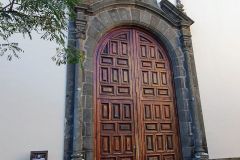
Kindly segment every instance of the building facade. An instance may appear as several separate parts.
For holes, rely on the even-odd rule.
[[[138,134],[125,133],[120,136],[128,135],[138,137],[141,141],[135,140],[134,144],[140,144],[141,154],[144,154],[144,135],[148,137],[148,156],[153,152],[151,147],[152,137],[158,137],[160,141],[165,135],[165,141],[169,140],[167,148],[171,148],[171,135],[175,134],[178,138],[174,141],[181,150],[177,151],[169,151],[169,154],[176,153],[180,156],[187,155],[192,159],[196,157],[196,144],[202,144],[195,141],[196,134],[195,121],[191,116],[197,112],[191,110],[194,102],[190,98],[186,101],[188,108],[183,110],[179,102],[179,84],[189,90],[189,80],[184,82],[180,81],[189,74],[186,63],[186,55],[183,49],[182,32],[178,19],[190,22],[183,26],[187,28],[191,27],[192,41],[200,91],[209,158],[222,160],[239,159],[240,138],[239,117],[240,109],[239,104],[240,76],[239,51],[240,23],[237,19],[240,15],[240,0],[219,0],[215,1],[203,0],[194,1],[186,0],[181,0],[184,5],[185,13],[195,21],[190,27],[191,20],[165,1],[160,5],[153,1],[122,1],[121,6],[117,0],[114,6],[111,0],[111,5],[107,4],[108,0],[104,0],[105,8],[94,1],[89,1],[84,5],[78,7],[79,13],[78,27],[73,23],[69,43],[84,50],[86,56],[84,66],[68,65],[68,76],[66,76],[66,65],[56,66],[51,58],[56,52],[56,44],[40,39],[40,35],[33,33],[33,40],[25,39],[15,34],[12,40],[18,42],[25,52],[20,55],[21,59],[8,62],[3,55],[0,59],[0,109],[0,154],[2,160],[29,160],[31,151],[48,151],[48,159],[53,160],[72,159],[79,157],[78,153],[82,153],[88,158],[95,155],[95,142],[90,142],[97,138],[94,129],[99,126],[90,126],[96,124],[93,115],[96,105],[91,103],[95,99],[106,100],[101,93],[94,98],[90,96],[98,93],[93,85],[100,84],[117,87],[130,87],[132,96],[121,96],[125,103],[136,104],[147,101],[152,95],[144,97],[140,95],[140,82],[144,81],[139,75],[145,75],[145,85],[150,91],[165,88],[169,89],[176,99],[167,102],[175,105],[164,105],[163,110],[167,106],[173,106],[177,119],[173,122],[169,121],[168,110],[160,116],[153,112],[166,101],[166,97],[159,102],[154,98],[150,99],[155,106],[145,105],[147,117],[141,120],[142,111],[135,107],[134,113],[139,113],[133,116],[137,119],[134,123],[129,120],[123,122],[123,128],[129,129],[129,123]],[[115,65],[117,56],[102,54],[102,48],[111,41],[123,42],[131,48],[130,58],[119,56],[123,59],[130,59],[128,68],[121,65],[121,67]],[[114,83],[108,83],[106,77],[101,81],[100,77],[94,77],[96,72],[107,73],[110,77],[108,81],[112,81],[112,74],[117,72],[121,75],[123,69],[125,74],[129,69],[131,84],[127,86],[128,78],[126,78],[124,84],[115,82],[120,76],[113,79]],[[157,60],[151,57],[145,59],[138,57],[137,53],[141,53],[139,46],[154,47],[162,51],[163,59]],[[179,69],[184,68],[181,79],[176,78],[177,73],[172,66],[176,64],[174,60],[174,46],[179,46],[180,52],[176,52],[182,59]],[[168,69],[145,68],[137,66],[141,61],[162,62],[169,65]],[[103,118],[107,117],[103,121],[113,126],[122,125],[119,119],[118,105],[115,105],[114,119],[109,119],[114,116],[106,113]],[[88,62],[90,55],[113,58],[113,66],[101,64],[96,58],[91,58],[96,62]],[[170,133],[169,131],[159,132],[153,130],[159,129],[162,122],[179,127],[176,131]],[[180,37],[179,45],[175,45],[172,38],[168,38],[171,33],[163,27],[168,27]],[[130,40],[120,36],[116,41],[115,34],[122,30],[130,35]],[[156,73],[162,75],[173,73],[168,81],[156,79]],[[101,21],[100,26],[104,26],[102,34],[97,25],[91,25],[94,18]],[[150,42],[139,42],[137,32],[145,36]],[[144,123],[152,131],[146,132],[141,130]],[[104,71],[114,69],[112,73],[107,72],[95,71],[98,66]],[[107,99],[109,103],[118,98],[111,95]],[[74,27],[79,29],[78,33],[84,34],[75,37]],[[98,42],[86,43],[90,36]],[[115,144],[122,138],[115,134]],[[164,149],[154,155],[164,156]],[[125,16],[121,17],[123,8],[127,9]],[[66,95],[66,77],[68,77],[68,89]],[[204,137],[203,140],[204,152],[207,152]],[[106,20],[111,24],[116,23],[111,27],[106,24]],[[102,14],[109,18],[102,21]],[[116,19],[111,17],[117,10]],[[89,84],[90,87],[83,88],[83,84]],[[134,151],[138,155],[140,155],[136,147]],[[186,116],[178,116],[182,113],[186,113]],[[112,52],[106,49],[103,53]],[[90,35],[91,32],[96,30],[95,34]],[[84,44],[92,44],[89,48]],[[127,156],[131,156],[132,152],[128,152]],[[120,115],[120,118],[123,114],[121,108]],[[185,97],[192,97],[188,93]],[[174,4],[175,0],[169,0]],[[90,52],[88,48],[95,50]],[[119,146],[116,151],[119,153]],[[144,17],[145,13],[150,13]],[[130,21],[125,20],[130,17]],[[151,27],[154,23],[156,27]],[[170,79],[174,83],[169,83]],[[156,116],[153,120],[151,116]]]

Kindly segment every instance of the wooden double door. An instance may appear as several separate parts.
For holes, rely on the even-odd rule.
[[[141,30],[134,28],[122,28],[111,31],[108,35],[104,37],[100,44],[96,54],[96,99],[95,118],[96,126],[95,130],[96,138],[95,144],[97,160],[179,160],[179,138],[177,126],[177,120],[171,71],[169,62],[164,49],[153,37]]]

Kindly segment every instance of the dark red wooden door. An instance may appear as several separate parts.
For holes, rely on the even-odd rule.
[[[163,48],[152,37],[140,30],[131,28],[124,28],[115,30],[108,34],[101,43],[97,52],[96,79],[96,132],[96,160],[179,160],[179,140],[177,126],[177,120],[175,108],[174,98],[170,65]]]

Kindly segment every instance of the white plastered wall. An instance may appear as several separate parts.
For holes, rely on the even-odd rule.
[[[56,52],[56,44],[41,40],[40,38],[34,34],[32,41],[24,39],[15,35],[12,40],[19,43],[19,45],[26,51],[20,55],[21,59],[10,62],[6,60],[6,57],[0,57],[0,160],[30,160],[30,151],[37,151],[48,150],[49,154],[49,160],[59,160],[63,159],[64,122],[65,100],[65,92],[66,66],[57,67],[51,59],[51,58]]]
[[[33,40],[25,39],[21,35],[16,35],[12,37],[10,42],[18,42],[20,47],[24,49],[24,53],[20,54],[21,60],[14,59],[10,62],[6,60],[6,56],[0,57],[0,160],[30,160],[30,151],[40,151],[47,150],[49,154],[49,160],[59,160],[63,159],[64,127],[65,102],[66,70],[66,66],[56,66],[54,62],[50,58],[56,54],[56,44],[48,41],[41,40],[39,35],[33,32]],[[1,2],[7,4],[9,0],[1,0]],[[0,44],[3,42],[0,38]]]
[[[227,158],[240,157],[240,107],[239,101],[240,97],[240,62],[239,64],[240,56],[240,19],[239,21],[240,13],[240,0],[181,0],[184,5],[185,10],[188,16],[192,18],[195,22],[191,27],[193,44],[194,51],[199,83],[203,113],[210,158]],[[169,0],[175,4],[176,0]]]
[[[239,21],[240,13],[240,0],[182,0],[187,13],[195,22],[191,28],[192,32],[192,38],[199,83],[201,96],[204,119],[207,138],[209,150],[210,158],[223,158],[240,157],[240,115],[240,107],[239,103],[240,95],[240,62],[239,64],[240,56],[240,19]]]

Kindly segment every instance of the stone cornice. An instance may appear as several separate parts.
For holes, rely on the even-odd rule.
[[[166,14],[170,17],[175,21],[175,23],[179,24],[179,22],[181,26],[189,26],[193,24],[194,22],[191,18],[187,16],[184,12],[180,10],[175,6],[167,0],[163,0],[160,2],[161,8],[164,12]]]
[[[147,10],[161,17],[175,27],[188,26],[190,26],[195,22],[190,18],[183,12],[178,9],[171,3],[167,0],[162,0],[160,4],[160,7],[158,7],[148,4],[144,2],[133,0],[123,0],[119,1],[113,0],[111,1],[102,1],[91,4],[90,5],[82,4],[76,7],[76,11],[79,12],[84,12],[89,15],[93,15],[104,10],[112,8],[123,7],[129,6],[142,9]]]

